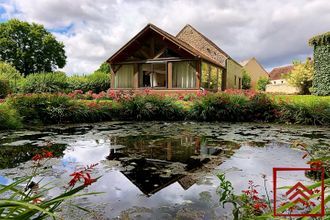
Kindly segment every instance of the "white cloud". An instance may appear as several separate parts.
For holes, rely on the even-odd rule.
[[[101,0],[81,0],[77,1],[67,0],[11,0],[0,4],[6,11],[5,17],[9,18],[14,17],[43,24],[49,29],[54,30],[72,26],[67,33],[59,32],[55,33],[56,37],[65,43],[68,62],[64,69],[68,74],[77,73],[87,73],[94,70],[148,23],[153,23],[168,32],[175,35],[185,24],[189,23],[216,43],[235,59],[240,60],[254,56],[262,62],[266,68],[289,63],[294,59],[305,57],[312,54],[312,49],[307,44],[307,40],[312,36],[318,33],[329,31],[330,27],[330,0],[293,0],[289,1],[281,0],[253,0],[249,1],[241,0],[212,0],[206,1],[190,0],[160,1],[144,0],[140,1],[134,0],[119,0],[115,1]]]

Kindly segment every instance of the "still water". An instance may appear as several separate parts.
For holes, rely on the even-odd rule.
[[[226,173],[226,177],[232,182],[237,193],[246,188],[249,180],[253,180],[258,184],[262,183],[261,175],[266,174],[268,181],[268,188],[272,186],[272,167],[306,167],[306,161],[302,159],[304,152],[290,147],[291,143],[299,141],[309,144],[328,145],[330,138],[330,128],[270,125],[266,124],[236,124],[180,122],[111,122],[106,123],[43,127],[11,132],[0,133],[0,183],[7,184],[16,178],[30,174],[33,167],[32,156],[41,151],[47,140],[54,143],[51,148],[56,157],[47,162],[43,174],[37,177],[45,182],[53,181],[54,185],[61,186],[67,185],[69,179],[69,174],[79,167],[90,164],[99,163],[93,175],[102,177],[92,186],[88,187],[88,191],[105,192],[100,195],[79,199],[73,202],[88,208],[94,212],[87,215],[81,211],[65,206],[60,214],[66,219],[105,219],[231,219],[229,207],[224,208],[219,205],[216,189],[219,184],[216,174],[222,172]],[[285,180],[289,184],[298,181],[310,181],[303,175],[294,175]],[[63,190],[63,187],[58,187],[50,192],[49,197]]]

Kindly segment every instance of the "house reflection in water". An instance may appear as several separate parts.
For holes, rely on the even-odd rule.
[[[120,171],[148,197],[164,188],[177,181],[185,190],[191,187],[195,182],[186,172],[191,172],[199,168],[204,164],[210,161],[208,156],[217,155],[223,150],[216,146],[212,146],[208,144],[207,138],[201,137],[184,136],[173,138],[143,135],[145,136],[113,137],[110,138],[110,153],[106,158],[109,160],[116,160],[121,161],[124,170]]]

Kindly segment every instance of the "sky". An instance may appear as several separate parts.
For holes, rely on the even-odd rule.
[[[43,24],[47,29],[55,35],[58,40],[64,42],[67,58],[67,63],[63,70],[69,75],[89,73],[97,69],[101,64],[149,23],[152,23],[173,35],[177,34],[186,24],[190,24],[214,42],[222,49],[238,62],[254,57],[269,71],[274,67],[286,65],[297,59],[305,60],[307,56],[312,56],[312,48],[308,46],[308,39],[317,34],[330,31],[330,0],[174,0],[170,1],[164,0],[58,0],[0,0],[0,23],[12,18],[17,18],[25,21]]]

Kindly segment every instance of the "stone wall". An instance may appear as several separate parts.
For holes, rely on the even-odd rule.
[[[266,92],[268,93],[272,93],[289,94],[298,94],[300,92],[298,88],[296,87],[291,86],[287,84],[268,84],[266,87]]]

